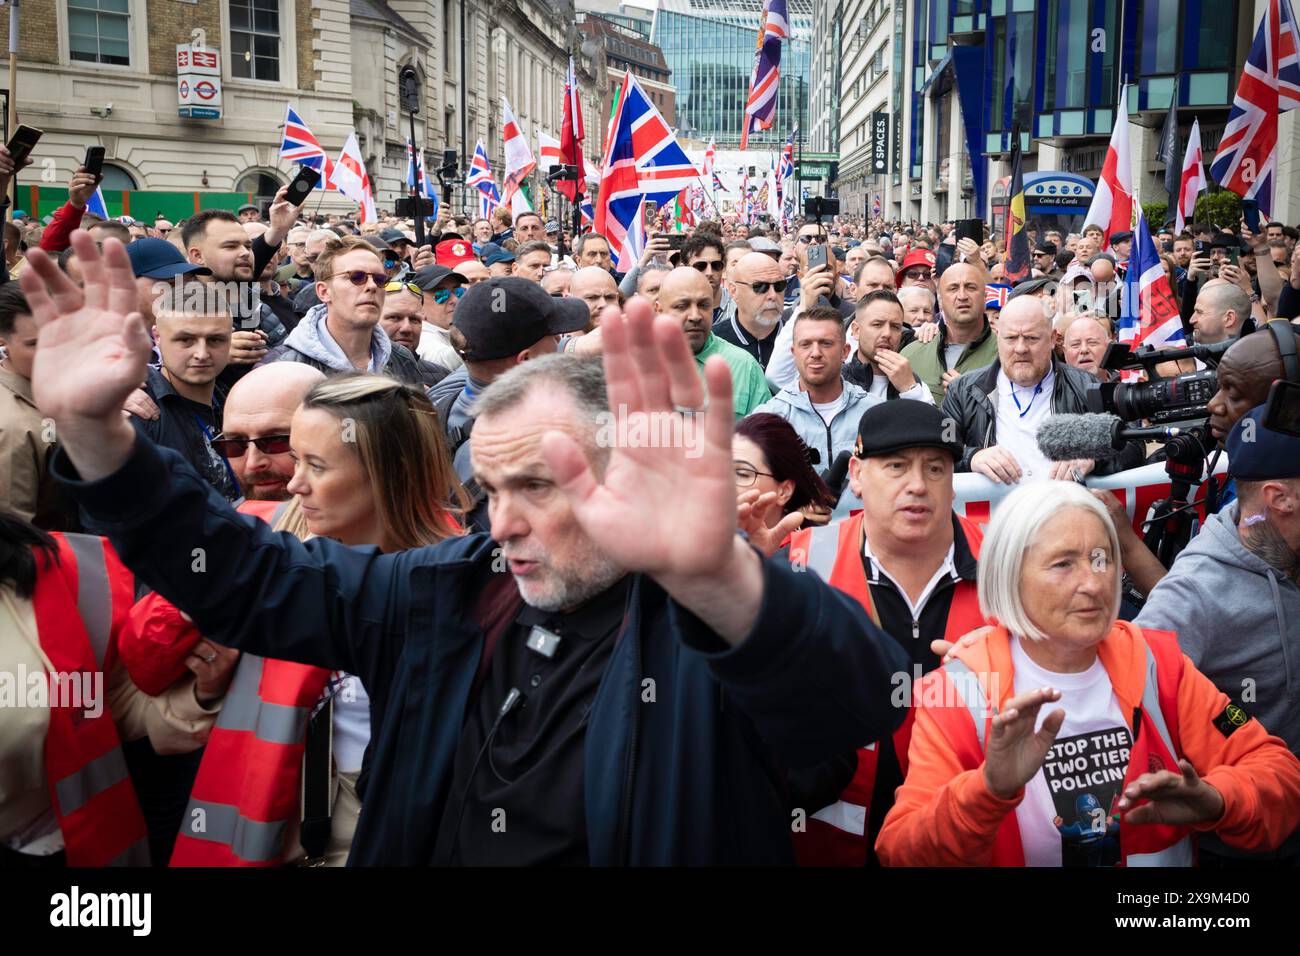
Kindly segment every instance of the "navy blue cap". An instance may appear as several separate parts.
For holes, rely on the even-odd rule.
[[[126,249],[131,262],[133,274],[137,277],[162,278],[171,278],[177,275],[212,275],[211,270],[206,267],[188,262],[176,246],[165,240],[149,237],[135,240],[127,245]]]
[[[1128,231],[1121,231],[1112,234],[1110,237],[1110,242],[1112,246],[1119,242],[1132,240],[1133,236],[1132,232]]]
[[[481,245],[479,249],[479,254],[486,265],[490,266],[502,262],[513,262],[516,258],[514,253],[509,252],[496,243],[489,242]]]
[[[1300,438],[1268,429],[1263,424],[1266,406],[1260,404],[1246,414],[1234,425],[1225,441],[1225,450],[1229,459],[1229,472],[1234,478],[1247,481],[1256,481],[1300,477]]]

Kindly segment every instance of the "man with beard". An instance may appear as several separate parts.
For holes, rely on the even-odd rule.
[[[665,276],[655,302],[656,311],[669,315],[680,324],[701,374],[709,357],[719,354],[726,362],[731,372],[735,414],[737,421],[772,398],[762,369],[748,352],[718,337],[711,327],[713,293],[711,284],[705,274],[691,267],[678,267]]]
[[[888,400],[907,398],[933,405],[934,401],[928,388],[911,372],[910,363],[899,352],[904,330],[904,309],[899,297],[889,290],[881,289],[866,294],[856,302],[855,315],[850,327],[850,337],[857,342],[850,359],[842,368],[843,378],[857,385],[871,395]]]
[[[290,205],[286,185],[278,192],[269,209],[270,228],[264,236],[250,238],[237,217],[226,210],[214,209],[203,210],[186,220],[180,236],[183,251],[190,262],[209,268],[213,274],[208,281],[227,284],[234,334],[231,341],[230,360],[218,384],[225,391],[285,338],[287,331],[272,309],[253,294],[257,277],[272,258],[294,224],[301,207]]]
[[[241,494],[246,500],[285,501],[292,497],[286,487],[294,474],[295,464],[289,448],[290,424],[295,411],[311,388],[325,378],[324,373],[306,364],[282,362],[256,368],[238,382],[228,395],[224,411],[222,434],[211,444],[229,462],[237,480]]]
[[[784,292],[789,280],[785,278],[779,265],[771,256],[761,252],[751,252],[744,255],[735,266],[727,287],[736,304],[735,313],[716,322],[713,327],[714,335],[750,353],[763,369],[767,367],[781,328],[784,308]]]
[[[371,698],[372,737],[365,795],[350,860],[353,865],[492,864],[694,865],[792,863],[789,806],[773,767],[815,764],[893,731],[904,715],[890,704],[891,679],[907,657],[864,613],[815,578],[757,554],[736,532],[730,379],[723,362],[710,362],[702,382],[681,332],[638,299],[603,316],[605,373],[592,361],[563,356],[526,362],[480,396],[473,457],[475,475],[489,497],[492,531],[393,554],[273,533],[263,523],[239,521],[178,456],[136,438],[119,409],[144,372],[148,349],[139,320],[128,316],[130,277],[125,252],[110,239],[103,264],[90,236],[78,230],[72,244],[87,267],[88,300],[39,249],[22,281],[40,331],[33,383],[37,403],[55,420],[62,444],[52,467],[133,572],[184,611],[207,638],[253,653],[342,670],[360,677]],[[638,429],[668,417],[699,439],[691,445],[602,440],[610,412]],[[215,573],[196,574],[192,550],[201,545]],[[491,297],[492,282],[471,290]]]
[[[1300,439],[1263,426],[1264,406],[1260,404],[1235,423],[1225,442],[1230,471],[1237,485],[1237,500],[1210,517],[1152,591],[1135,623],[1141,627],[1177,631],[1180,648],[1203,674],[1232,699],[1220,729],[1226,737],[1236,728],[1240,704],[1293,751],[1300,754],[1300,704],[1292,689],[1300,684],[1300,656],[1293,651],[1300,614]],[[1201,835],[1199,865],[1240,865],[1252,863],[1294,867],[1300,860],[1300,832],[1271,855],[1248,855],[1231,848],[1209,833]]]

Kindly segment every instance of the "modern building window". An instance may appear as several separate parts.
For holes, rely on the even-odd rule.
[[[1179,8],[1184,0],[1146,0],[1143,15],[1141,69],[1142,74],[1169,74],[1177,71],[1177,56]]]
[[[129,0],[68,0],[69,57],[72,61],[130,66],[129,20]]]
[[[1183,71],[1198,70],[1222,70],[1233,71],[1237,15],[1237,3],[1232,0],[1186,0],[1183,6],[1184,28],[1182,32],[1184,46],[1182,67]]]
[[[278,82],[280,78],[280,45],[281,41],[279,0],[230,0],[230,57],[232,77]]]

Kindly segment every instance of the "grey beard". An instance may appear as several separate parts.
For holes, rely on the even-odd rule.
[[[1295,583],[1300,584],[1300,555],[1291,547],[1277,528],[1268,519],[1241,529],[1239,533],[1243,546],[1252,553]]]
[[[540,601],[525,601],[539,610],[550,612],[566,612],[581,606],[619,581],[627,572],[602,554],[595,552],[583,566],[581,573],[561,578],[555,592]]]

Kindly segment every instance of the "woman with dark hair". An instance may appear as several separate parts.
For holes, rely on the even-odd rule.
[[[798,512],[802,514],[806,523],[823,524],[829,520],[837,499],[814,468],[818,453],[806,445],[788,421],[774,414],[760,412],[744,417],[736,426],[733,441],[733,461],[738,496],[743,497],[757,489],[756,517],[768,528],[775,528],[785,516]]]
[[[183,753],[201,746],[216,714],[206,708],[225,691],[222,675],[206,674],[202,681],[186,674],[151,699],[132,684],[116,653],[118,642],[132,633],[130,611],[135,581],[103,538],[79,534],[47,534],[11,511],[0,509],[0,670],[18,690],[17,706],[0,706],[0,867],[149,865],[146,826],[122,750],[122,742],[147,737],[159,753]]]

